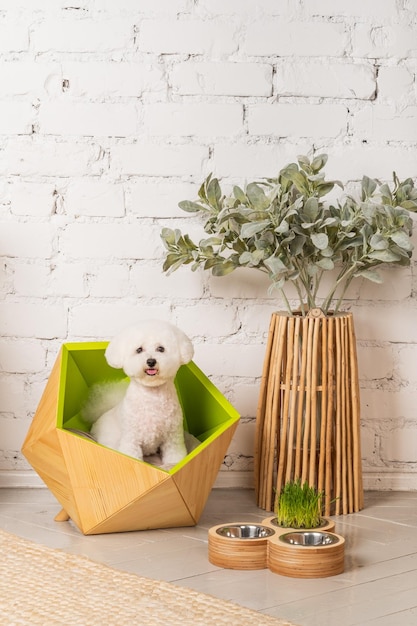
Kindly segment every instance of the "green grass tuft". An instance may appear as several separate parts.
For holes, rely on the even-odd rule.
[[[275,510],[277,518],[278,525],[283,527],[300,529],[301,528],[315,528],[319,527],[321,523],[322,503],[323,492],[318,492],[314,487],[310,487],[306,481],[302,486],[300,480],[286,483],[278,497],[277,497]]]

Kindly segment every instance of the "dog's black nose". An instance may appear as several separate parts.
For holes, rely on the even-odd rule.
[[[146,362],[149,367],[152,368],[156,365],[156,359],[152,358],[148,358]]]

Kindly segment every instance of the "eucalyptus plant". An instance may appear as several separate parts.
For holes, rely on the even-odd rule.
[[[377,283],[383,282],[375,268],[387,264],[409,266],[413,248],[410,240],[413,224],[410,213],[417,210],[417,191],[411,178],[401,182],[394,172],[392,186],[364,176],[362,180],[359,198],[345,193],[335,201],[326,202],[325,197],[337,186],[343,189],[341,181],[326,180],[324,170],[328,155],[322,154],[310,159],[305,156],[298,157],[297,163],[290,163],[281,170],[276,178],[267,178],[247,184],[244,189],[235,185],[230,193],[225,195],[218,179],[210,174],[200,186],[197,201],[181,201],[178,207],[189,213],[199,214],[205,219],[204,228],[206,236],[197,243],[177,229],[163,228],[161,236],[167,251],[163,269],[168,274],[183,265],[190,264],[192,270],[202,267],[216,276],[223,276],[240,267],[253,268],[267,274],[271,282],[271,289],[278,289],[289,312],[293,313],[285,290],[289,282],[295,286],[299,301],[297,307],[303,315],[311,308],[321,308],[326,315],[331,309],[338,312],[348,287],[354,278],[361,277]],[[332,277],[326,294],[319,290],[325,275]]]
[[[299,528],[309,529],[316,528],[320,526],[322,519],[322,499],[324,494],[311,487],[306,481],[303,485],[300,480],[297,481],[287,482],[278,496],[276,502],[275,509],[277,524],[283,527],[301,529]]]

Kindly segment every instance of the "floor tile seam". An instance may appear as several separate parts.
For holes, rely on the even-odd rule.
[[[355,582],[349,583],[349,581],[345,579],[341,587],[325,591],[318,594],[316,593],[303,596],[302,601],[308,602],[313,598],[316,600],[335,593],[341,593],[352,590],[356,588],[362,588],[367,585],[374,583],[400,575],[408,574],[417,571],[417,567],[411,570],[403,571],[398,573],[380,577],[367,581]],[[288,601],[269,607],[271,609],[277,606],[281,608],[287,606],[289,607],[294,606],[300,603],[300,598]],[[413,585],[405,591],[412,591],[415,590],[415,585]],[[395,596],[399,591],[394,589],[390,595],[394,594]],[[350,606],[351,599],[347,599],[347,604],[343,606]],[[263,610],[269,610],[266,606]],[[339,576],[343,577],[343,573]],[[401,591],[404,591],[402,588]]]
[[[182,535],[182,538],[189,540],[195,541],[201,543],[205,545],[208,545],[208,539],[198,538],[199,537],[194,537],[187,535]]]
[[[357,606],[367,601],[364,599],[360,599],[357,601],[353,602],[351,597],[345,599],[345,604],[340,605],[340,600],[338,600],[337,605],[329,600],[323,603],[321,610],[318,610],[316,604],[314,609],[316,617],[325,616],[328,614],[332,614],[336,609],[351,608]],[[261,610],[268,611],[278,608],[281,611],[286,608],[298,607],[298,612],[300,609],[300,599],[291,600],[291,601],[272,606],[268,609],[264,608]],[[318,595],[310,596],[306,596],[302,598],[302,602],[310,602],[312,597],[316,600],[318,598],[327,596],[334,593],[344,592],[349,590],[353,587],[347,587],[346,585],[341,589],[334,589]],[[344,626],[366,626],[368,622],[364,623],[362,617],[359,621],[349,622],[349,624],[344,624]],[[369,626],[373,623],[377,624],[381,617],[387,617],[385,611],[383,614],[372,618],[372,621],[369,622]],[[385,594],[385,597],[393,596],[397,597],[398,593],[398,590],[392,590],[392,593]],[[399,611],[399,612],[411,610],[415,606]],[[412,587],[406,591],[414,592],[415,587]],[[357,586],[362,586],[366,583],[361,583]],[[324,624],[328,622],[320,622]]]
[[[391,520],[393,519],[387,520],[387,519],[369,515],[361,514],[357,514],[358,518],[375,521],[382,522],[387,524],[391,524],[404,527],[413,528],[417,527],[417,521],[415,525],[402,522],[395,520]],[[345,524],[353,528],[361,529],[356,523],[352,523],[348,520],[344,520],[341,523]]]
[[[211,565],[208,561],[207,565],[210,569],[206,571],[178,578],[171,578],[168,582],[182,586],[186,586],[184,584],[185,581],[197,580],[201,576],[205,576],[209,574],[212,575],[222,571],[222,569]]]
[[[355,582],[349,585],[345,584],[343,589],[332,590],[331,593],[335,592],[344,591],[348,588],[351,590],[357,588],[363,588],[367,586],[391,579],[395,578],[416,572],[417,574],[417,567],[415,567],[410,569],[399,572],[388,574],[373,578],[369,580],[364,580],[359,582]],[[402,557],[396,557],[393,559],[388,559],[379,563],[385,563]],[[415,590],[415,582],[410,588],[405,590]],[[397,595],[398,590],[394,588],[393,593]],[[405,589],[401,588],[401,591],[404,591]]]
[[[112,560],[113,566],[117,569],[118,564],[128,563],[142,561],[140,560],[147,561],[151,561],[156,557],[149,553],[145,555],[138,555],[130,559],[124,558],[127,555],[120,555],[120,558],[114,557],[118,560]],[[183,552],[184,547],[176,550],[172,552],[166,553],[172,556],[177,554]],[[194,546],[200,548],[203,546]],[[189,576],[192,578],[194,575]],[[162,555],[157,555],[157,557]]]
[[[389,613],[384,612],[383,615],[379,615],[364,623],[363,620],[353,623],[348,626],[372,626],[372,624],[377,625],[380,621],[382,619],[389,617],[397,617],[402,614],[407,614],[407,612],[417,609],[417,604],[410,607],[400,609],[400,610]]]
[[[25,528],[34,530],[37,529],[53,533],[57,536],[64,535],[68,537],[73,538],[78,536],[73,532],[66,532],[62,528],[56,529],[52,528],[51,526],[39,524],[35,524],[32,522],[28,522],[20,518],[16,521],[16,517],[11,517],[0,513],[0,517],[11,522],[15,522],[18,521],[18,523],[23,525]],[[8,531],[5,531],[20,537],[21,537],[21,534],[12,530]],[[37,540],[33,540],[37,543],[44,545],[41,541]],[[79,537],[83,537],[80,533]]]

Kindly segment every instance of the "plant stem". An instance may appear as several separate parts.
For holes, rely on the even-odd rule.
[[[292,317],[293,313],[292,310],[286,295],[285,292],[282,288],[279,288],[280,293],[283,300],[287,309],[287,310],[290,314]]]

